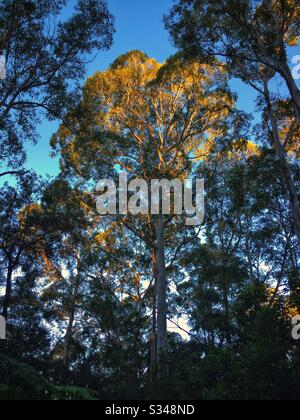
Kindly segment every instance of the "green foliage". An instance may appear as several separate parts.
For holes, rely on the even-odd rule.
[[[97,400],[100,398],[99,397],[96,392],[91,391],[87,389],[76,387],[59,386],[55,386],[53,392],[52,390],[51,398],[52,400],[81,401],[88,401]]]
[[[51,120],[56,119],[62,119],[70,105],[79,99],[78,83],[85,74],[87,57],[96,51],[108,49],[112,43],[112,37],[114,32],[113,19],[107,8],[106,2],[101,0],[80,0],[75,2],[73,14],[67,19],[60,19],[66,0],[19,0],[15,2],[8,0],[2,0],[0,6],[0,34],[1,42],[0,53],[4,55],[6,62],[6,79],[0,82],[0,118],[1,122],[0,131],[0,149],[2,165],[6,163],[12,167],[17,167],[24,162],[25,156],[24,143],[29,140],[36,142],[37,135],[36,126],[42,116]]]
[[[3,354],[0,354],[0,373],[1,381],[5,383],[1,385],[1,397],[3,400],[6,395],[11,399],[34,400],[46,400],[50,398],[52,386],[36,371],[31,367],[27,365],[10,358]]]
[[[300,313],[300,254],[296,218],[300,195],[298,93],[288,76],[286,47],[295,44],[299,29],[299,7],[289,0],[280,2],[241,0],[177,0],[166,22],[174,41],[183,50],[162,64],[136,50],[120,56],[108,69],[89,78],[81,91],[76,84],[84,74],[85,55],[111,46],[113,21],[103,0],[80,0],[71,17],[53,28],[51,38],[44,30],[59,15],[65,2],[59,1],[19,1],[11,11],[11,2],[3,1],[0,6],[0,31],[8,61],[8,79],[0,83],[0,156],[12,166],[22,163],[24,141],[34,137],[34,127],[44,111],[48,119],[63,117],[64,122],[50,143],[61,159],[61,174],[52,181],[39,179],[34,173],[20,171],[15,184],[4,183],[0,190],[0,282],[2,314],[7,318],[7,341],[0,343],[0,400],[72,400],[126,399],[267,400],[300,399],[300,344],[291,338],[291,318]],[[206,193],[205,220],[199,231],[186,228],[183,218],[172,215],[164,227],[165,266],[157,246],[157,217],[99,217],[95,208],[95,182],[102,178],[117,178],[121,167],[132,178],[204,178]],[[238,76],[258,91],[257,109],[263,120],[252,128],[252,116],[235,109],[236,95],[229,90],[229,76]],[[171,329],[168,335],[168,351],[163,352],[164,375],[160,375],[155,345],[158,315],[166,302]],[[276,92],[269,92],[269,82],[277,71],[287,82],[293,98],[283,98]],[[164,280],[163,270],[167,273],[167,299],[157,308],[158,282]],[[21,60],[26,62],[33,84],[17,93],[28,77],[21,65],[19,74],[12,69]]]
[[[47,382],[34,368],[10,358],[3,354],[0,354],[0,373],[1,381],[6,383],[0,385],[0,401],[11,400],[73,400],[77,401],[96,400],[100,398],[97,393],[90,390],[78,387],[56,386]]]

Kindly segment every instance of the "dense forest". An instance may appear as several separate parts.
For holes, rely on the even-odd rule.
[[[87,78],[87,66],[93,56],[111,48],[117,26],[105,0],[79,0],[71,15],[61,19],[62,10],[68,2],[61,0],[0,0],[0,54],[4,59],[6,69],[0,81],[0,293],[1,319],[6,321],[6,340],[0,340],[0,400],[298,400],[300,381],[300,343],[297,328],[300,312],[300,127],[300,69],[295,60],[300,32],[300,5],[298,0],[176,0],[163,21],[177,53],[161,63],[138,49],[117,57],[110,67]],[[102,179],[118,180],[121,171],[132,181],[205,179],[205,218],[200,226],[187,225],[185,215],[176,213],[171,193],[170,216],[159,212],[101,215],[97,209],[97,183]],[[44,177],[25,168],[27,144],[40,142],[37,127],[41,121],[59,121],[59,128],[50,140],[53,156],[59,158],[60,171],[56,178]],[[256,94],[255,116],[238,108],[238,92],[233,89],[233,79],[246,86]]]

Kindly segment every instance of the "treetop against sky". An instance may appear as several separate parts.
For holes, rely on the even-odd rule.
[[[154,0],[150,2],[146,1],[132,0],[108,0],[109,11],[114,15],[115,19],[116,32],[113,45],[109,50],[100,52],[90,63],[88,69],[88,76],[92,75],[96,72],[105,70],[118,56],[132,50],[140,50],[145,52],[149,57],[153,57],[160,62],[163,62],[177,51],[173,47],[168,32],[164,29],[163,17],[169,10],[173,3],[172,0]],[[58,123],[45,121],[40,125],[39,130],[41,138],[36,146],[28,146],[28,157],[26,165],[27,168],[34,168],[39,174],[45,174],[56,175],[59,170],[59,164],[57,159],[50,158],[51,150],[49,143],[50,136],[57,130]],[[232,89],[238,93],[238,107],[247,112],[252,112],[255,117],[255,121],[261,118],[255,112],[256,92],[235,78],[231,83]],[[74,0],[69,0],[67,6],[64,10],[64,14],[67,18],[71,12],[75,2]],[[286,90],[283,85],[277,78],[272,85],[274,89]],[[292,65],[292,59],[295,55],[300,54],[299,47],[290,50],[291,67]]]
[[[161,63],[175,52],[163,23],[163,15],[166,14],[172,5],[172,0],[155,0],[151,1],[129,0],[109,0],[108,5],[110,12],[115,16],[115,22],[116,32],[113,45],[108,51],[100,52],[89,65],[88,72],[88,76],[92,76],[95,72],[105,70],[118,56],[132,50],[140,50],[155,58]],[[46,121],[40,126],[39,131],[42,139],[36,147],[28,147],[28,155],[27,168],[33,168],[42,174],[56,175],[59,169],[58,161],[49,157],[51,150],[49,144],[50,136],[57,130],[58,124],[57,122],[50,123]],[[64,14],[69,15],[75,2],[74,0],[70,0]]]
[[[174,400],[272,400],[299,399],[300,369],[300,94],[300,54],[298,44],[300,33],[300,5],[298,0],[74,0],[0,0],[0,58],[5,65],[0,70],[0,399],[43,399]]]

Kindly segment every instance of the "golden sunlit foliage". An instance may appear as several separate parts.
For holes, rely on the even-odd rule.
[[[92,156],[96,159],[105,156],[114,168],[116,164],[122,169],[135,175],[143,175],[145,179],[155,178],[159,174],[171,177],[180,177],[188,172],[191,164],[189,159],[197,154],[209,137],[215,135],[222,121],[227,118],[234,104],[234,100],[227,88],[227,74],[221,66],[202,65],[196,62],[186,63],[176,56],[162,65],[139,51],[134,51],[121,57],[105,72],[96,74],[88,80],[84,88],[82,107],[88,111],[88,119],[85,128],[88,135],[73,136],[62,126],[55,140],[62,148],[62,153],[66,160],[72,163],[73,167],[80,171],[85,160]]]

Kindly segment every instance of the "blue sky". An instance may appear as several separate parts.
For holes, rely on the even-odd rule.
[[[100,52],[93,62],[89,65],[87,77],[98,71],[105,70],[118,56],[131,50],[136,49],[142,50],[150,56],[162,62],[175,52],[170,42],[168,33],[164,30],[163,21],[163,15],[171,8],[173,0],[108,0],[109,9],[115,18],[116,33],[113,47],[107,52]],[[28,158],[26,163],[26,167],[34,170],[42,175],[48,174],[54,176],[59,172],[59,166],[58,159],[54,159],[50,158],[51,150],[49,146],[49,141],[52,134],[56,131],[58,124],[54,123],[44,122],[39,126],[40,140],[36,146],[27,146]],[[256,95],[254,91],[250,89],[238,81],[232,81],[232,88],[239,93],[239,97],[238,106],[248,112],[254,112]],[[71,13],[72,8],[76,2],[73,0],[69,0],[67,9],[63,12],[66,16]]]
[[[94,61],[89,67],[87,77],[100,70],[104,70],[120,55],[134,49],[139,49],[160,61],[163,61],[175,52],[171,45],[168,34],[164,29],[162,20],[164,14],[168,11],[172,4],[172,0],[108,0],[109,9],[115,18],[116,33],[113,46],[108,52],[100,52]],[[41,138],[36,146],[27,146],[28,158],[26,163],[26,167],[34,170],[42,175],[57,175],[59,166],[57,159],[50,158],[51,150],[49,146],[49,141],[52,134],[56,131],[57,123],[51,123],[45,122],[38,128]],[[75,0],[68,0],[68,8],[65,12],[67,15],[75,2]]]

